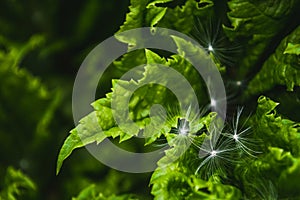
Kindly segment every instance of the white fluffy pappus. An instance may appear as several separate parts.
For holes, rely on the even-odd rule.
[[[220,174],[226,174],[226,169],[229,165],[234,163],[235,161],[233,158],[233,153],[236,149],[228,139],[222,136],[221,132],[222,132],[223,127],[219,127],[215,124],[211,124],[211,126],[208,131],[208,135],[206,140],[204,140],[201,146],[198,146],[199,150],[198,157],[201,161],[200,165],[196,168],[195,174],[200,174],[201,178],[207,179],[217,173]]]
[[[239,108],[238,107],[236,116],[233,118],[231,126],[228,132],[223,132],[222,134],[227,137],[234,142],[237,148],[248,155],[256,158],[256,154],[260,153],[260,152],[253,149],[252,149],[259,141],[255,139],[251,138],[251,127],[246,127],[246,124],[248,120],[248,117],[241,125],[240,121],[241,115],[243,111],[243,108]]]
[[[229,41],[229,39],[224,35],[222,24],[219,22],[213,22],[212,18],[208,18],[204,19],[205,18],[195,17],[194,31],[192,35],[209,54],[213,55],[215,61],[221,64],[221,65],[230,66],[234,65],[235,61],[240,53],[241,51],[241,47]]]

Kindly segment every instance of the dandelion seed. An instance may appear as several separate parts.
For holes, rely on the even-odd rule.
[[[236,90],[245,88],[247,84],[247,83],[252,79],[248,78],[241,80],[233,80],[228,77],[226,78],[228,79],[225,79],[226,84],[225,87],[230,89],[231,88],[236,89]]]
[[[238,102],[240,96],[246,88],[247,84],[249,81],[248,79],[238,80],[233,80],[229,78],[231,77],[224,77],[224,83],[227,99],[228,107],[232,107],[234,108]],[[230,110],[229,112],[231,112]]]
[[[197,141],[194,140],[199,132],[204,126],[200,119],[204,115],[205,111],[204,109],[194,109],[191,105],[183,111],[176,109],[174,111],[174,106],[167,114],[168,116],[166,121],[167,127],[171,127],[168,133],[164,134],[166,141],[165,146],[172,149],[171,154],[169,151],[168,158],[169,159],[168,163],[174,161],[184,154],[189,147],[194,144],[196,146]]]
[[[238,141],[239,140],[239,136],[235,134],[234,133],[233,137],[235,141]]]
[[[215,60],[217,62],[223,65],[229,66],[233,66],[237,57],[240,54],[241,50],[240,46],[236,45],[229,41],[229,40],[224,33],[223,30],[222,26],[220,22],[216,22],[211,18],[205,18],[207,19],[197,17],[195,20],[194,30],[193,37],[204,47],[206,47],[207,52],[211,53]]]
[[[215,149],[211,149],[209,150],[202,148],[200,150],[198,155],[200,159],[203,159],[199,166],[198,167],[195,172],[195,174],[197,174],[201,171],[202,176],[206,179],[207,179],[211,176],[216,173],[225,174],[225,172],[224,171],[227,165],[234,162],[235,161],[231,159],[232,155],[231,152],[235,150],[233,148],[220,145],[220,146]],[[206,155],[206,157],[202,156]]]
[[[168,143],[164,144],[166,145],[173,146],[178,146],[187,147],[194,143],[194,139],[197,135],[204,125],[200,122],[201,117],[203,116],[206,111],[205,109],[197,109],[198,107],[194,109],[192,105],[191,105],[184,111],[180,111],[180,109],[176,108],[174,110],[174,107],[169,109],[167,113],[167,118],[166,123],[168,127],[171,127],[169,133],[174,134],[173,136],[169,137]]]
[[[187,135],[189,133],[189,129],[185,127],[179,129],[179,134],[183,135]]]
[[[173,133],[181,135],[187,135],[189,132],[189,121],[185,120],[187,119],[182,119],[178,118],[177,123],[177,127],[172,127],[170,132]]]
[[[243,85],[242,84],[242,82],[240,81],[236,81],[236,85],[239,86]]]
[[[211,44],[209,44],[208,47],[208,51],[213,52],[214,50]]]
[[[193,109],[191,105],[190,105],[183,115],[178,114],[174,116],[170,116],[169,120],[167,121],[172,125],[171,132],[179,135],[190,135],[188,136],[194,135],[201,129],[201,125],[199,123],[200,119],[204,114],[206,111],[206,109]]]
[[[260,178],[260,181],[255,180],[257,181],[254,182],[259,184],[252,184],[250,183],[246,184],[247,191],[253,194],[253,193],[256,194],[255,198],[260,199],[270,200],[274,200],[278,199],[278,193],[277,189],[273,183],[269,180],[263,179],[265,178]],[[247,197],[247,193],[245,196],[245,199],[253,199],[253,197],[251,194],[251,197],[249,198]]]
[[[233,163],[234,161],[232,158],[233,154],[231,153],[236,150],[235,148],[231,146],[229,140],[225,138],[219,138],[215,141],[213,141],[217,139],[215,137],[218,133],[218,132],[222,131],[222,128],[217,128],[215,127],[210,130],[209,131],[209,138],[203,142],[201,146],[199,148],[199,152],[198,157],[202,160],[200,164],[196,170],[195,174],[201,173],[200,174],[203,178],[207,179],[211,176],[217,173],[220,174],[225,174],[225,169],[228,165]]]
[[[211,106],[212,107],[216,107],[217,103],[215,99],[211,99],[210,107]]]
[[[210,98],[210,102],[207,106],[207,110],[211,110],[214,112],[218,112],[219,117],[225,119],[226,115],[225,108],[227,103],[227,97],[225,93],[219,92],[213,88],[213,80],[210,79],[212,78],[208,76],[206,79],[208,93]],[[224,109],[220,109],[220,108],[224,108]]]
[[[247,154],[253,157],[257,157],[253,154],[260,153],[260,152],[254,150],[249,147],[254,145],[255,140],[251,139],[249,136],[251,127],[249,127],[245,128],[245,123],[246,125],[247,120],[240,126],[239,124],[241,115],[243,110],[243,108],[239,108],[237,112],[237,114],[233,121],[231,131],[230,129],[229,133],[223,133],[223,135],[234,141],[237,147]]]
[[[210,153],[212,157],[216,156],[217,155],[217,151],[214,150]]]

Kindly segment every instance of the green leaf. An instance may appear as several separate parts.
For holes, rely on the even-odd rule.
[[[96,197],[96,189],[94,184],[91,184],[91,185],[85,188],[79,193],[77,197],[73,197],[72,200],[91,200],[100,199]]]
[[[4,181],[5,184],[4,187],[0,193],[0,199],[11,200],[15,200],[20,199],[25,196],[30,194],[31,192],[36,190],[36,186],[29,177],[24,174],[19,170],[17,170],[12,167],[8,167]]]
[[[300,55],[300,44],[296,44],[288,43],[288,44],[284,52],[284,54],[293,54]]]
[[[300,86],[300,64],[299,59],[296,54],[291,54],[285,53],[286,49],[288,48],[288,44],[292,43],[296,43],[300,41],[300,27],[296,28],[291,34],[284,39],[277,48],[274,54],[272,54],[269,58],[264,64],[262,68],[250,82],[247,89],[246,94],[249,95],[258,94],[265,91],[272,89],[275,85],[286,85],[288,91],[293,91],[294,86]]]
[[[57,168],[56,173],[58,174],[64,160],[71,154],[74,149],[79,148],[91,143],[95,142],[99,143],[103,140],[110,135],[106,135],[105,131],[108,130],[114,126],[114,121],[112,117],[112,114],[109,108],[105,107],[101,107],[100,109],[93,112],[88,115],[81,120],[78,126],[74,129],[70,131],[70,134],[65,141],[59,153],[57,164]],[[111,134],[111,131],[106,133]],[[97,109],[99,108],[95,106]]]
[[[44,37],[40,35],[36,35],[31,37],[26,43],[18,44],[13,43],[0,36],[0,43],[1,47],[0,54],[0,78],[1,82],[0,89],[0,104],[2,105],[0,108],[0,151],[6,153],[2,155],[2,159],[8,161],[16,162],[25,157],[37,160],[34,156],[38,148],[45,145],[45,139],[51,137],[50,131],[50,123],[53,118],[53,114],[61,101],[61,94],[59,89],[50,91],[38,77],[34,76],[23,66],[19,66],[22,62],[25,56],[30,55],[30,51],[38,48],[44,43]],[[14,152],[23,152],[17,154]],[[22,145],[14,145],[16,144],[24,144]]]
[[[122,32],[128,30],[145,26],[150,26],[144,23],[144,16],[146,12],[146,7],[149,1],[150,0],[131,0],[129,8],[129,13],[127,13],[125,22],[124,23],[120,28],[119,32]]]
[[[136,28],[147,27],[152,27],[158,24],[158,23],[164,16],[168,8],[158,7],[155,6],[155,2],[151,2],[151,0],[131,0],[131,4],[129,7],[129,13],[127,13],[125,22],[124,23],[120,28],[119,33],[128,30]],[[118,35],[118,39],[123,42],[131,44],[135,44],[135,39],[137,38],[131,38],[131,40],[127,40],[130,38],[125,38],[121,35]]]
[[[264,145],[267,147],[269,146],[281,148],[295,156],[300,157],[300,133],[299,124],[296,123],[288,119],[283,118],[277,114],[275,108],[279,104],[263,96],[258,99],[258,105],[254,121],[252,122],[254,127],[255,127],[254,132],[255,130],[256,137],[264,141]]]
[[[299,198],[299,185],[291,185],[299,180],[300,142],[300,130],[296,122],[283,118],[276,113],[276,108],[279,104],[262,95],[258,100],[257,110],[250,121],[249,125],[252,127],[254,143],[260,150],[256,157],[240,160],[235,167],[234,172],[235,182],[239,182],[240,187],[244,189],[244,196],[248,199],[274,199]]]
[[[179,56],[173,56],[167,60],[161,57],[149,50],[146,50],[146,57],[148,64],[144,68],[144,72],[138,75],[139,80],[132,80],[128,81],[122,80],[114,80],[113,83],[112,93],[108,93],[106,98],[102,98],[94,102],[92,105],[96,110],[81,120],[78,126],[72,130],[70,135],[65,141],[58,156],[57,167],[58,174],[63,161],[71,154],[74,149],[79,148],[94,142],[100,143],[105,137],[115,137],[120,136],[120,142],[127,140],[136,135],[142,130],[146,140],[146,144],[150,144],[163,134],[168,133],[171,128],[171,124],[163,123],[160,116],[153,117],[149,118],[150,114],[150,109],[152,105],[157,104],[161,105],[167,109],[171,104],[173,108],[179,108],[174,94],[165,87],[157,84],[152,84],[153,80],[157,80],[161,84],[167,84],[168,81],[174,81],[169,77],[170,73],[161,74],[158,66],[150,64],[159,63],[177,70],[187,77],[189,77],[194,89],[200,91],[199,84],[199,75],[188,62]],[[126,119],[119,129],[120,124],[116,124],[115,118]],[[115,102],[116,108],[111,108],[112,98]],[[190,102],[189,96],[185,96],[186,104]],[[181,85],[180,80],[175,83]],[[132,120],[134,123],[133,125],[128,119]],[[125,114],[128,107],[129,113]],[[175,85],[172,86],[180,89]]]
[[[152,4],[153,5],[149,5],[146,7],[150,10],[147,13],[146,20],[149,21],[150,22],[150,26],[152,27],[159,23],[159,22],[164,16],[167,10],[167,8],[164,8],[160,7],[161,8],[156,7]],[[153,8],[155,9],[150,9]],[[148,17],[148,20],[147,19]]]
[[[73,197],[72,200],[138,200],[138,199],[135,195],[129,194],[119,195],[115,195],[113,194],[109,196],[105,196],[101,193],[98,192],[95,185],[93,184],[85,188],[81,191],[77,197]]]
[[[164,94],[165,88],[159,86],[151,85],[145,87],[139,90],[134,93],[132,98],[128,89],[138,86],[138,82],[131,80],[132,81],[114,80],[113,85],[112,93],[107,94],[107,98],[103,98],[96,101],[92,104],[95,110],[95,111],[82,119],[77,127],[71,131],[71,133],[65,141],[60,151],[57,162],[57,173],[58,173],[64,160],[71,154],[73,150],[94,142],[100,142],[107,137],[115,137],[120,136],[120,142],[128,139],[135,135],[137,135],[139,130],[134,127],[130,124],[124,124],[126,129],[130,130],[129,133],[125,133],[120,129],[116,127],[116,122],[115,122],[112,109],[110,108],[113,94],[120,99],[117,107],[122,110],[121,114],[123,114],[123,109],[129,107],[130,112],[129,116],[133,121],[140,122],[139,126],[143,127],[145,125],[141,122],[149,116],[149,112],[150,106],[154,103],[160,103],[165,100],[165,95],[157,95],[158,92]],[[143,84],[143,81],[147,81],[147,77],[151,77],[151,73],[147,70],[155,72],[155,70],[147,69],[144,73],[150,75],[145,75],[145,78],[141,79],[139,83]],[[131,98],[130,104],[126,106],[127,102],[123,98]]]
[[[184,5],[180,5],[178,2],[174,1],[172,3],[176,7],[174,8],[164,7],[160,4],[171,2],[171,0],[167,0],[161,1],[162,0],[155,1],[145,0],[139,1],[135,0],[131,0],[131,4],[129,7],[130,12],[126,15],[126,19],[124,23],[120,28],[119,32],[135,28],[146,27],[152,27],[156,26],[163,27],[176,30],[186,34],[190,33],[193,28],[194,24],[194,15],[207,15],[211,10],[213,6],[213,1],[209,0],[202,2],[208,5],[200,7],[199,6],[198,2],[193,0],[187,0]],[[120,37],[119,39],[124,42],[129,42],[124,38]]]
[[[116,61],[113,63],[120,71],[125,72],[126,72],[133,68],[137,66],[139,66],[143,64],[146,64],[145,51],[142,49],[138,50],[132,51],[131,52],[124,54],[120,60]]]
[[[194,26],[194,16],[203,15],[209,15],[213,6],[213,1],[209,0],[198,3],[197,1],[191,0],[187,0],[184,5],[178,5],[174,8],[168,8],[164,17],[161,21],[158,22],[158,26],[167,28],[179,31],[183,33],[188,34],[193,30]],[[203,7],[199,7],[200,3],[204,3],[208,5]]]
[[[248,75],[270,45],[274,36],[284,29],[291,19],[292,14],[298,10],[300,5],[298,1],[292,0],[280,0],[276,1],[270,0],[263,1],[255,0],[232,0],[228,2],[229,10],[228,17],[231,22],[232,27],[223,27],[228,37],[232,40],[244,41],[245,45],[244,47],[245,51],[244,56],[239,63],[238,74],[240,79],[244,78]]]
[[[8,52],[1,50],[1,54],[0,52],[1,57],[0,58],[3,63],[2,63],[4,66],[4,63],[11,65],[14,68],[18,66],[24,57],[26,55],[31,51],[43,45],[45,41],[45,37],[41,35],[34,35],[24,44],[15,44],[0,35],[0,44],[4,45],[8,50]]]
[[[55,92],[49,92],[46,87],[42,84],[40,80],[31,74],[25,69],[19,67],[19,64],[27,53],[41,45],[45,39],[41,36],[37,35],[31,37],[29,41],[25,44],[19,45],[11,44],[3,38],[0,38],[0,44],[4,45],[7,49],[7,51],[0,51],[0,60],[1,64],[0,71],[1,87],[0,85],[1,97],[1,103],[6,105],[4,109],[16,111],[14,110],[19,110],[15,117],[23,120],[14,119],[21,123],[25,121],[23,129],[29,128],[30,125],[37,126],[42,126],[38,124],[45,119],[49,116],[43,116],[48,110],[43,108],[51,104],[53,100],[50,96],[56,96]],[[29,112],[33,109],[32,105],[34,105],[35,109],[43,111],[42,113],[36,112],[35,113]],[[6,122],[6,125],[9,126],[9,122]],[[26,119],[23,117],[27,115]],[[26,106],[30,102],[32,103]],[[21,117],[17,116],[21,114]],[[32,132],[34,128],[30,130]],[[47,123],[44,122],[45,126]],[[1,113],[1,107],[0,110]]]
[[[289,170],[289,168],[295,167],[294,162],[299,159],[294,158],[289,152],[286,152],[282,149],[275,147],[269,147],[264,154],[255,159],[248,160],[244,160],[239,163],[234,170],[235,171],[235,175],[243,188],[244,188],[244,194],[247,199],[283,199],[287,197],[292,197],[279,193],[283,185],[281,185],[279,180],[283,181],[285,175]],[[287,181],[286,178],[284,181]],[[298,189],[299,192],[299,186]]]
[[[300,158],[298,157],[296,158],[292,156],[293,155],[287,153],[288,158],[289,156],[290,162],[291,164],[283,170],[280,176],[278,181],[279,189],[279,193],[282,198],[299,198],[300,196],[300,188],[299,184],[297,184],[300,178]]]

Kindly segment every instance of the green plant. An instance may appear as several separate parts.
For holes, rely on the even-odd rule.
[[[0,193],[0,199],[10,200],[14,200],[22,198],[30,198],[34,197],[34,191],[36,190],[36,186],[32,181],[32,180],[25,175],[20,171],[16,170],[12,167],[8,167],[6,173],[4,181],[4,185],[1,185],[2,189]]]
[[[229,104],[227,120],[225,126],[215,123],[218,117],[212,112],[194,113],[189,109],[184,113],[178,112],[178,102],[169,90],[155,84],[145,85],[134,93],[127,106],[119,102],[121,107],[129,106],[129,117],[143,130],[150,120],[150,109],[153,104],[160,104],[169,108],[167,121],[161,129],[154,129],[150,133],[144,130],[145,145],[151,145],[163,138],[170,147],[159,161],[150,181],[152,195],[157,199],[269,199],[300,198],[299,188],[300,172],[300,128],[296,121],[300,119],[299,112],[295,112],[299,107],[300,66],[299,51],[300,32],[299,22],[292,20],[300,16],[296,13],[300,7],[300,2],[292,0],[267,1],[249,0],[234,0],[228,1],[199,0],[173,1],[169,0],[147,1],[132,0],[129,13],[119,32],[144,26],[157,27],[164,27],[195,36],[211,56],[220,71],[228,91],[232,92],[233,102]],[[112,80],[112,92],[92,103],[94,111],[82,119],[77,127],[72,130],[64,143],[58,156],[57,167],[57,174],[64,160],[76,149],[95,142],[100,143],[106,138],[119,139],[119,143],[133,139],[139,132],[122,132],[113,116],[114,109],[111,105],[113,96],[127,96],[129,88],[144,82],[156,72],[156,68],[146,65],[138,80]],[[182,73],[196,92],[200,106],[212,105],[208,98],[204,83],[191,64],[179,55],[170,55],[154,50],[147,49],[130,52],[112,64],[119,72],[125,72],[138,65],[156,63],[168,66]],[[81,196],[87,194],[93,199],[101,199],[101,191],[91,187],[82,192]],[[239,109],[236,114],[237,105],[243,106],[249,117],[244,117]],[[134,41],[123,37],[121,41],[133,45]],[[173,38],[179,52],[181,48],[180,43]],[[184,149],[182,156],[177,155]],[[214,138],[217,133],[220,137]],[[193,47],[189,46],[192,53]]]

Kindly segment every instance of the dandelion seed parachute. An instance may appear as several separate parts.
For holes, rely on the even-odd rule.
[[[165,146],[170,150],[166,152],[166,157],[162,163],[166,164],[172,162],[176,160],[186,152],[191,146],[195,146],[197,142],[195,139],[198,135],[201,130],[204,126],[200,120],[206,111],[202,109],[199,110],[195,109],[190,105],[187,109],[179,110],[177,107],[167,111],[168,116],[166,122],[168,127],[171,127],[169,133],[164,134],[165,138],[165,144],[159,146]]]
[[[172,137],[172,141],[168,141],[169,144],[179,145],[183,145],[188,146],[192,143],[194,143],[194,138],[199,132],[203,125],[200,122],[200,118],[206,113],[206,109],[194,109],[192,105],[191,105],[186,109],[183,110],[185,111],[180,111],[178,107],[168,108],[167,114],[167,118],[166,123],[168,127],[171,127],[169,133],[175,135]],[[164,144],[167,145],[167,143]]]
[[[195,174],[200,174],[201,178],[207,179],[215,174],[224,175],[227,167],[231,164],[235,162],[232,157],[233,157],[234,153],[233,153],[236,149],[233,147],[228,139],[224,137],[215,137],[221,134],[217,132],[222,132],[222,127],[216,127],[214,124],[213,126],[209,131],[209,136],[208,134],[209,139],[204,141],[200,147],[199,145],[199,152],[198,157],[202,160],[195,172]]]
[[[207,110],[212,110],[214,112],[219,107],[223,107],[219,105],[223,105],[227,104],[227,96],[224,97],[219,94],[218,91],[210,89],[208,88],[212,88],[211,86],[213,81],[209,76],[207,79],[207,87],[210,99],[210,101],[206,107]],[[219,116],[223,116],[225,119],[226,111],[227,110],[217,110]]]
[[[192,35],[204,48],[212,57],[212,58],[220,69],[221,70],[225,69],[222,67],[226,67],[226,73],[227,73],[227,69],[235,65],[238,57],[242,51],[241,46],[240,46],[233,42],[230,42],[223,30],[222,24],[218,21],[214,20],[212,16],[206,17],[208,16],[202,17],[195,17],[194,31],[193,31]],[[208,106],[212,110],[217,107],[217,105],[229,100],[229,103],[233,103],[237,101],[237,97],[243,88],[245,84],[244,80],[240,80],[236,81],[231,81],[228,85],[226,80],[225,82],[226,90],[227,95],[226,99],[222,98],[211,98]],[[215,96],[210,94],[211,97]]]
[[[261,180],[260,181],[256,181],[256,183],[260,183],[257,185],[248,183],[246,186],[248,190],[249,191],[253,190],[255,192],[251,192],[257,195],[254,197],[247,197],[247,195],[245,195],[245,199],[249,199],[249,200],[254,198],[258,199],[273,200],[279,199],[278,198],[278,192],[275,186],[272,182],[272,181],[261,178]]]
[[[214,50],[211,44],[209,44],[208,47],[208,51],[213,52]]]
[[[226,74],[226,76],[223,76],[223,78],[226,90],[227,96],[231,96],[229,98],[234,102],[237,104],[236,100],[239,99],[235,97],[239,97],[242,92],[247,88],[247,85],[250,80],[250,78],[246,79],[231,80],[233,79],[229,77],[233,76],[229,74]],[[228,73],[228,69],[226,72]]]
[[[232,126],[229,132],[226,132],[222,133],[223,135],[227,137],[234,142],[237,148],[248,155],[253,157],[257,157],[254,155],[261,152],[257,151],[254,150],[250,148],[253,147],[254,147],[257,140],[252,139],[250,135],[251,135],[251,127],[245,127],[247,122],[247,120],[246,119],[242,125],[240,125],[240,120],[243,109],[244,108],[238,108],[237,113],[235,118],[233,118]]]
[[[223,32],[223,30],[222,26],[220,22],[214,22],[211,17],[203,19],[205,18],[196,17],[195,20],[194,30],[192,36],[204,47],[207,52],[212,54],[216,61],[216,62],[226,66],[233,66],[235,62],[236,59],[241,51],[241,48],[237,45],[230,42],[229,41]]]

